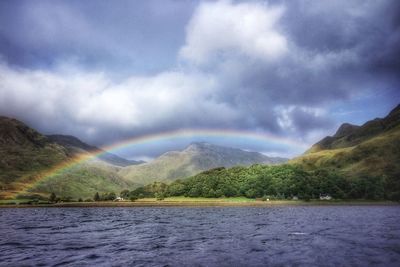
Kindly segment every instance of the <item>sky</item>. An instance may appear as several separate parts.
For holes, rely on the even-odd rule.
[[[227,130],[276,137],[262,141],[245,137],[194,135],[138,144],[115,151],[119,155],[134,159],[150,159],[170,149],[181,149],[193,141],[202,141],[256,151],[275,156],[296,156],[326,135],[333,135],[342,122],[361,124],[376,117],[383,117],[400,102],[400,2],[395,0],[281,1],[191,1],[187,0],[113,1],[57,1],[34,1],[0,0],[0,114],[19,119],[43,133],[73,135],[88,143],[103,147],[137,137],[185,129]],[[289,145],[275,140],[290,140]]]

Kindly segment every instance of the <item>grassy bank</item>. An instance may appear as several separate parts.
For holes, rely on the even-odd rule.
[[[0,207],[156,207],[181,206],[194,207],[199,206],[203,207],[210,206],[230,206],[234,207],[247,206],[265,207],[278,206],[295,206],[330,205],[340,205],[344,206],[349,205],[399,205],[398,202],[387,201],[347,200],[313,200],[309,201],[295,200],[278,200],[264,201],[242,197],[224,198],[200,198],[178,197],[170,197],[163,200],[158,200],[154,198],[148,198],[140,199],[134,202],[128,201],[113,202],[111,201],[89,202],[72,202],[50,203],[44,201],[40,202],[31,202],[22,199],[16,200],[0,200]]]

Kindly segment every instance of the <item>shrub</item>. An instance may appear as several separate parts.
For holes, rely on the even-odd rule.
[[[157,201],[161,201],[164,200],[164,194],[162,193],[155,193],[155,198],[156,196]]]
[[[49,198],[50,203],[51,202],[55,202],[56,198],[56,196],[54,192],[52,192]]]

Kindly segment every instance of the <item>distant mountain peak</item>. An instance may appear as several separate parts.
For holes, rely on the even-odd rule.
[[[254,164],[276,164],[285,162],[288,160],[283,158],[269,157],[260,153],[246,151],[236,148],[222,146],[204,142],[191,142],[186,148],[181,151],[170,151],[165,153],[151,162],[145,164],[123,168],[119,173],[122,176],[127,180],[136,183],[147,184],[154,181],[169,181],[182,178],[185,178],[206,170],[218,167],[247,166]]]
[[[184,150],[184,151],[197,150],[217,149],[218,148],[228,148],[226,147],[225,147],[213,144],[206,142],[202,141],[200,142],[193,142],[188,145]]]
[[[194,147],[195,148],[200,147],[204,147],[212,144],[202,141],[197,141],[195,142],[191,142],[186,148]]]

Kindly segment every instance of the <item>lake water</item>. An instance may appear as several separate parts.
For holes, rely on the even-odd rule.
[[[0,266],[132,266],[381,266],[400,266],[400,206],[305,206],[303,207],[276,207],[266,208],[244,207],[208,207],[190,208],[184,207],[170,208],[44,208],[0,209]]]

